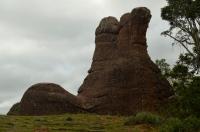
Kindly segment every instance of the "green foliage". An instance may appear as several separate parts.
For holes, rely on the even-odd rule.
[[[145,112],[140,112],[142,113],[137,113],[136,116],[132,116],[128,118],[128,120],[123,124],[126,125],[131,125],[142,124],[146,124],[157,125],[161,123],[162,121],[161,117],[157,115],[151,113]]]
[[[161,71],[161,73],[164,77],[168,77],[171,69],[170,70],[170,66],[168,63],[167,64],[165,59],[162,59],[158,60],[158,58],[155,62],[158,67]]]
[[[193,68],[193,63],[195,60],[194,59],[190,54],[186,53],[184,54],[180,54],[179,59],[177,62],[177,63],[185,66],[188,67],[188,70],[191,71],[192,74],[196,73],[195,72]]]
[[[195,117],[191,116],[186,118],[183,120],[183,130],[186,132],[196,132],[200,130],[200,119],[199,119]]]
[[[191,75],[189,74],[188,67],[185,66],[181,64],[178,64],[174,66],[171,71],[169,76],[170,76],[173,88],[176,94],[176,95],[180,96],[179,95],[183,93],[181,91],[188,87],[189,84],[191,79]]]
[[[181,102],[180,104],[182,109],[184,109],[185,115],[194,115],[200,117],[200,77],[193,77],[191,81],[192,82],[188,84],[188,87],[183,88],[179,90],[179,102]]]
[[[180,120],[177,118],[170,118],[166,120],[164,124],[160,127],[160,132],[183,132],[181,131],[182,127],[182,123],[181,120]]]
[[[164,20],[172,21],[179,20],[179,19],[182,20],[183,18],[187,18],[194,19],[199,18],[200,14],[200,6],[199,8],[200,2],[197,0],[167,0],[168,4],[169,5],[163,8],[162,9],[162,13],[161,15]]]
[[[183,120],[181,120],[177,118],[170,118],[165,121],[160,127],[159,130],[160,128],[160,132],[196,132],[200,130],[200,120],[198,118],[194,117],[189,117]]]
[[[178,44],[185,48],[186,52],[185,54],[180,54],[179,59],[176,64],[170,71],[165,77],[169,80],[173,88],[176,98],[172,104],[177,110],[177,115],[181,115],[185,117],[191,115],[200,116],[200,105],[199,107],[200,101],[200,91],[199,93],[200,87],[199,85],[200,81],[198,75],[200,68],[200,0],[166,0],[168,5],[161,9],[161,15],[162,19],[168,21],[170,25],[169,29],[163,32],[162,34],[171,38],[175,41],[175,44]],[[161,70],[162,72],[162,67]]]
[[[200,91],[200,77],[194,74],[194,72],[190,70],[190,65],[191,59],[186,53],[185,55],[181,54],[175,66],[171,69],[170,68],[168,64],[167,65],[164,59],[158,60],[157,59],[156,63],[163,73],[168,73],[163,75],[169,80],[169,81],[171,84],[175,94],[173,101],[171,101],[171,103],[166,110],[168,110],[167,112],[172,114],[173,116],[186,117],[192,115],[199,117],[200,117]]]
[[[162,35],[168,36],[174,40],[174,44],[178,44],[182,46],[187,52],[187,57],[189,57],[191,62],[190,61],[190,65],[193,67],[193,71],[198,73],[200,69],[200,1],[198,0],[167,0],[168,5],[162,8],[161,11],[161,15],[162,19],[168,21],[170,25],[169,29],[163,32],[162,31]]]
[[[182,64],[178,64],[176,65],[175,65],[170,74],[174,91],[176,95],[176,102],[173,104],[175,108],[179,110],[179,114],[183,116],[187,116],[191,115],[200,116],[200,94],[200,77],[196,76],[190,72],[189,71],[188,67]]]

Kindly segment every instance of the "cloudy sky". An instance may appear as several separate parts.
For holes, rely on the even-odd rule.
[[[51,82],[59,84],[72,93],[75,94],[87,73],[90,66],[93,53],[95,47],[94,42],[94,31],[101,19],[106,16],[114,16],[118,18],[124,13],[129,12],[135,7],[142,6],[146,6],[151,10],[153,15],[148,32],[148,50],[150,55],[153,60],[160,58],[166,58],[169,63],[173,64],[177,58],[177,54],[181,52],[181,49],[176,47],[171,47],[170,40],[160,35],[162,31],[168,28],[167,22],[162,21],[160,17],[160,8],[167,4],[165,0],[83,0],[0,0],[0,74],[0,114],[5,114],[13,104],[19,101],[27,88],[33,84],[40,82]]]

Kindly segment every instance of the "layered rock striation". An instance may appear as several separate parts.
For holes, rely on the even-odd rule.
[[[147,50],[146,33],[151,17],[150,11],[144,7],[140,7],[132,10],[132,12],[124,14],[120,19],[120,21],[113,17],[107,17],[102,19],[95,33],[95,42],[96,46],[91,67],[86,78],[84,80],[78,91],[78,95],[75,96],[60,88],[54,87],[54,94],[50,96],[49,95],[52,91],[48,89],[48,86],[44,84],[35,85],[28,89],[20,103],[21,113],[18,114],[29,115],[57,114],[67,112],[92,112],[100,114],[120,114],[127,115],[142,111],[147,111],[154,112],[158,110],[160,104],[164,103],[168,97],[172,95],[170,84],[167,80],[163,78],[159,69],[151,60],[148,54]],[[49,112],[45,112],[45,108],[49,108]],[[47,89],[41,88],[45,85]],[[34,98],[34,103],[30,104]],[[50,104],[53,102],[57,102],[59,103]]]

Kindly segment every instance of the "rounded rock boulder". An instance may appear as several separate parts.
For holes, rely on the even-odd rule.
[[[53,83],[37,83],[39,84],[32,85],[24,94],[18,106],[19,106],[18,111],[17,111],[19,115],[45,115],[56,114],[60,114],[68,112],[73,113],[80,112],[81,110],[78,106],[74,105],[76,104],[76,97],[65,90],[65,89],[58,85]],[[11,109],[8,114],[10,113],[10,114],[14,113],[16,114],[17,113],[12,110],[16,110],[12,108]]]

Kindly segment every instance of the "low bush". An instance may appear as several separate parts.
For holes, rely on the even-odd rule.
[[[169,120],[168,118],[162,126],[161,124],[160,131],[161,132],[183,132],[181,131],[182,127],[182,123],[180,119],[176,118],[169,118]]]
[[[200,131],[200,120],[198,118],[194,117],[189,117],[185,118],[185,119],[181,121],[180,119],[176,118],[170,118],[166,120],[160,128],[160,132],[196,132]]]
[[[143,124],[147,124],[156,125],[161,124],[162,120],[160,116],[150,113],[146,112],[142,112],[137,114],[135,115],[137,116],[132,116],[128,118],[126,122],[125,121],[124,125],[130,125]]]
[[[195,132],[200,131],[200,119],[196,118],[197,117],[189,116],[191,117],[187,117],[187,118],[183,120],[183,131],[186,132]]]

